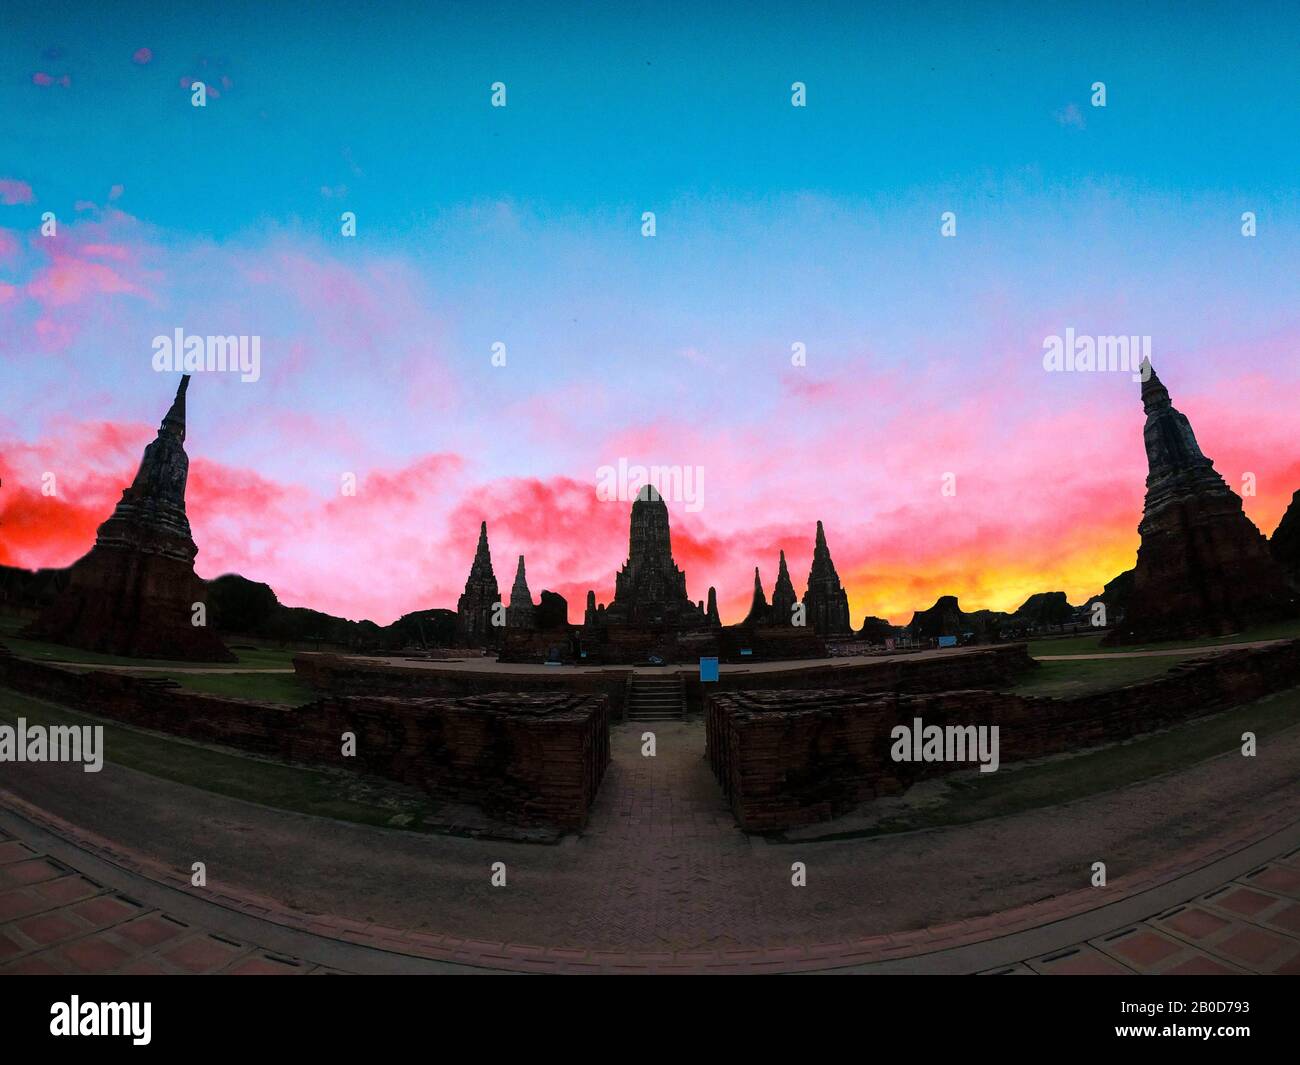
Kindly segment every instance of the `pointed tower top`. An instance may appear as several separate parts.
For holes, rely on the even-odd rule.
[[[762,587],[759,569],[756,565],[754,576],[754,587],[750,610],[745,620],[744,624],[765,624],[768,619],[768,603]]]
[[[180,438],[184,443],[186,432],[186,394],[190,380],[190,375],[186,374],[181,377],[175,397],[172,404],[160,425],[160,431],[169,431]]]
[[[1170,406],[1171,400],[1168,391],[1156,374],[1149,359],[1144,359],[1139,371],[1142,383],[1141,392],[1144,408],[1147,413]]]
[[[720,626],[720,620],[718,612],[715,587],[709,586],[706,611],[710,624]]]
[[[495,580],[487,534],[486,520],[480,523],[480,532],[476,549],[470,572],[470,582],[473,583],[477,579],[487,580],[495,587]]]
[[[818,545],[825,545],[825,535],[822,521],[818,520],[816,524],[816,541]]]

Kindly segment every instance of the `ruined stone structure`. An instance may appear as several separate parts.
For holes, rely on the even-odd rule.
[[[788,626],[793,624],[793,609],[798,600],[789,573],[783,549],[780,553],[778,574],[772,597],[771,610],[771,623],[775,625],[784,625]]]
[[[712,586],[708,590],[708,597],[706,611],[706,617],[709,625],[716,628],[721,626],[720,617],[717,605],[716,589]]]
[[[511,628],[530,629],[536,627],[536,607],[532,601],[526,580],[524,555],[520,555],[516,574],[506,615],[507,626]]]
[[[564,597],[558,594],[544,589],[540,595],[539,603],[536,612],[536,626],[542,630],[563,630],[568,628],[568,604]]]
[[[706,640],[713,625],[705,608],[687,598],[686,578],[672,557],[667,506],[654,486],[644,487],[631,508],[628,560],[616,575],[614,601],[607,606],[596,604],[594,592],[589,591],[580,642],[589,659],[609,663],[645,662],[651,655],[671,660],[713,653]],[[716,595],[710,589],[716,617]]]
[[[162,421],[156,439],[146,447],[136,476],[111,515],[99,528],[93,549],[71,567],[66,588],[22,634],[27,638],[51,641],[103,653],[136,657],[205,661],[235,661],[235,657],[207,625],[204,584],[193,571],[197,550],[184,507],[189,462],[184,447],[186,432],[186,395],[190,377],[182,377],[173,403]]]
[[[851,635],[852,630],[849,615],[847,596],[841,585],[827,546],[822,522],[818,520],[813,558],[803,603],[806,609],[806,625],[812,628],[820,637],[838,637]]]
[[[1293,589],[1300,590],[1300,490],[1293,494],[1292,500],[1269,542],[1270,551]]]
[[[869,615],[864,618],[862,626],[858,632],[859,637],[875,644],[884,644],[885,640],[897,638],[899,630],[885,619]]]
[[[755,625],[768,624],[770,617],[770,609],[762,586],[759,568],[755,566],[754,577],[754,587],[750,610],[742,624],[747,625]]]
[[[1144,437],[1149,469],[1132,596],[1124,621],[1104,639],[1107,644],[1129,644],[1147,641],[1227,635],[1295,614],[1295,601],[1263,535],[1244,514],[1241,499],[1230,489],[1201,450],[1187,418],[1173,406],[1168,391],[1146,361],[1141,392],[1146,418]]]
[[[659,492],[652,486],[645,486],[633,503],[631,511],[628,560],[616,576],[615,595],[606,612],[606,623],[623,623],[643,625],[665,624],[675,628],[701,627],[705,620],[703,613],[687,596],[685,574],[676,565],[672,556],[668,509]]]
[[[897,761],[893,756],[894,728],[921,720],[926,725],[963,731],[969,742],[973,725],[999,728],[999,761],[1004,764],[1112,743],[1241,704],[1293,687],[1300,672],[1300,639],[1190,659],[1148,681],[1066,699],[1029,697],[964,685],[953,689],[951,678],[932,691],[827,689],[777,690],[767,674],[750,674],[749,682],[770,688],[738,691],[707,686],[703,695],[708,760],[742,829],[758,832],[777,831],[833,818],[877,797],[898,794],[921,780],[950,773],[978,774],[973,761]],[[825,673],[809,678],[825,683]]]
[[[366,690],[354,696],[327,695],[295,708],[191,691],[168,679],[95,671],[75,671],[14,657],[0,643],[0,685],[139,727],[233,748],[296,765],[317,766],[376,776],[423,788],[439,803],[472,804],[496,819],[520,826],[544,826],[561,831],[581,830],[609,762],[609,699],[590,685],[587,693],[566,690],[506,691],[395,697]],[[357,736],[356,757],[341,757],[339,737],[347,731]]]
[[[497,642],[498,630],[492,625],[493,615],[500,601],[499,591],[492,565],[485,521],[481,525],[478,544],[464,592],[459,598],[457,608],[457,637],[469,646],[482,646]]]

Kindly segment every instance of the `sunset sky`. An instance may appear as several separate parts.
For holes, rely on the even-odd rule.
[[[588,587],[607,602],[627,550],[629,503],[597,499],[597,469],[620,461],[702,469],[701,507],[668,499],[676,557],[694,600],[716,584],[724,622],[742,618],[758,564],[769,596],[781,548],[802,594],[820,518],[858,625],[867,613],[902,622],[946,592],[967,608],[1015,609],[1033,591],[1064,590],[1078,604],[1134,561],[1146,468],[1138,387],[1126,373],[1046,373],[1044,339],[1064,333],[1150,335],[1154,365],[1233,489],[1255,475],[1246,513],[1270,534],[1300,482],[1300,21],[1284,5],[1049,5],[768,5],[549,5],[394,5],[393,11],[324,3],[223,5],[219,18],[190,5],[37,6],[0,16],[0,565],[65,566],[87,552],[168,407],[178,379],[152,369],[153,337],[175,332],[261,337],[261,380],[197,373],[189,388],[189,510],[203,578],[233,572],[271,584],[284,603],[385,623],[410,610],[456,606],[485,519],[503,595],[524,553],[532,592],[560,591],[578,622]],[[209,86],[207,107],[190,106],[194,79]],[[807,107],[790,106],[794,81],[807,84]],[[496,81],[506,83],[507,107],[490,106]],[[945,211],[956,212],[956,236],[939,233]],[[1242,236],[1242,213],[1254,212],[1258,235]],[[356,237],[340,234],[345,211],[356,213]],[[1106,83],[1106,107],[1091,106],[1095,81]],[[43,213],[56,216],[57,236],[41,235]]]

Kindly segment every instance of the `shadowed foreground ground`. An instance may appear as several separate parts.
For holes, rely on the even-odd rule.
[[[1227,754],[1151,781],[1057,806],[965,825],[867,839],[774,844],[739,833],[704,762],[699,724],[658,725],[658,758],[640,757],[640,727],[619,726],[612,735],[613,760],[585,834],[552,847],[421,835],[326,820],[229,799],[109,764],[99,775],[62,765],[7,766],[2,785],[15,795],[78,826],[187,872],[194,860],[206,862],[210,886],[258,892],[299,910],[498,941],[620,950],[677,950],[806,944],[924,927],[1004,910],[1086,887],[1092,862],[1106,861],[1112,881],[1273,817],[1300,813],[1300,728],[1272,734],[1253,760]],[[490,865],[500,860],[508,866],[508,887],[490,887]],[[797,860],[807,864],[808,887],[791,887],[790,865]]]

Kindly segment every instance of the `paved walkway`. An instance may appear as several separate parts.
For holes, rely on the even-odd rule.
[[[765,952],[737,952],[730,957],[635,956],[575,949],[540,952],[532,957],[473,955],[480,945],[457,941],[469,965],[430,957],[431,945],[409,936],[393,935],[320,916],[286,924],[284,914],[258,909],[251,899],[207,900],[133,872],[88,848],[5,811],[0,829],[0,975],[82,973],[292,975],[343,973],[487,972],[490,967],[510,971],[668,971],[839,970],[849,972],[977,972],[1028,975],[1089,974],[1300,974],[1300,848],[1132,923],[1106,925],[1116,907],[1149,905],[1145,892],[1072,919],[1034,923],[1017,933],[1004,931],[1024,922],[1025,912],[999,914],[974,941],[955,947],[943,947],[943,929],[918,937],[884,937],[874,947],[881,958],[846,968],[843,957],[817,957],[817,948],[777,958]],[[1226,865],[1252,864],[1257,851],[1300,838],[1300,824],[1158,888],[1149,894],[1178,897],[1198,879],[1218,879]],[[989,967],[984,964],[1035,942],[1057,944],[1044,952]]]
[[[427,835],[361,826],[240,802],[112,765],[93,775],[65,765],[30,764],[7,773],[0,797],[0,826],[39,853],[135,899],[165,889],[151,907],[235,940],[327,965],[312,939],[296,947],[267,936],[267,926],[446,964],[501,968],[824,968],[867,964],[889,966],[922,956],[971,972],[1012,964],[1117,931],[1170,909],[1300,846],[1300,790],[1294,786],[1300,761],[1300,728],[1271,735],[1253,760],[1232,753],[1104,795],[961,826],[861,839],[775,844],[739,832],[707,768],[698,724],[656,724],[657,758],[640,757],[641,725],[613,729],[611,764],[584,836],[548,846]],[[1107,861],[1112,884],[1101,890],[1087,887],[1089,867],[1098,858]],[[207,864],[210,887],[191,891],[188,870],[195,859]],[[490,887],[489,866],[507,862],[508,888]],[[808,887],[790,886],[793,861],[807,863]],[[138,878],[128,891],[115,880],[123,870]],[[1162,885],[1199,875],[1170,895]],[[28,839],[25,823],[47,833],[43,840]],[[227,929],[231,913],[255,924]],[[1001,947],[960,954],[993,938]],[[105,863],[97,870],[84,869],[85,854]]]

